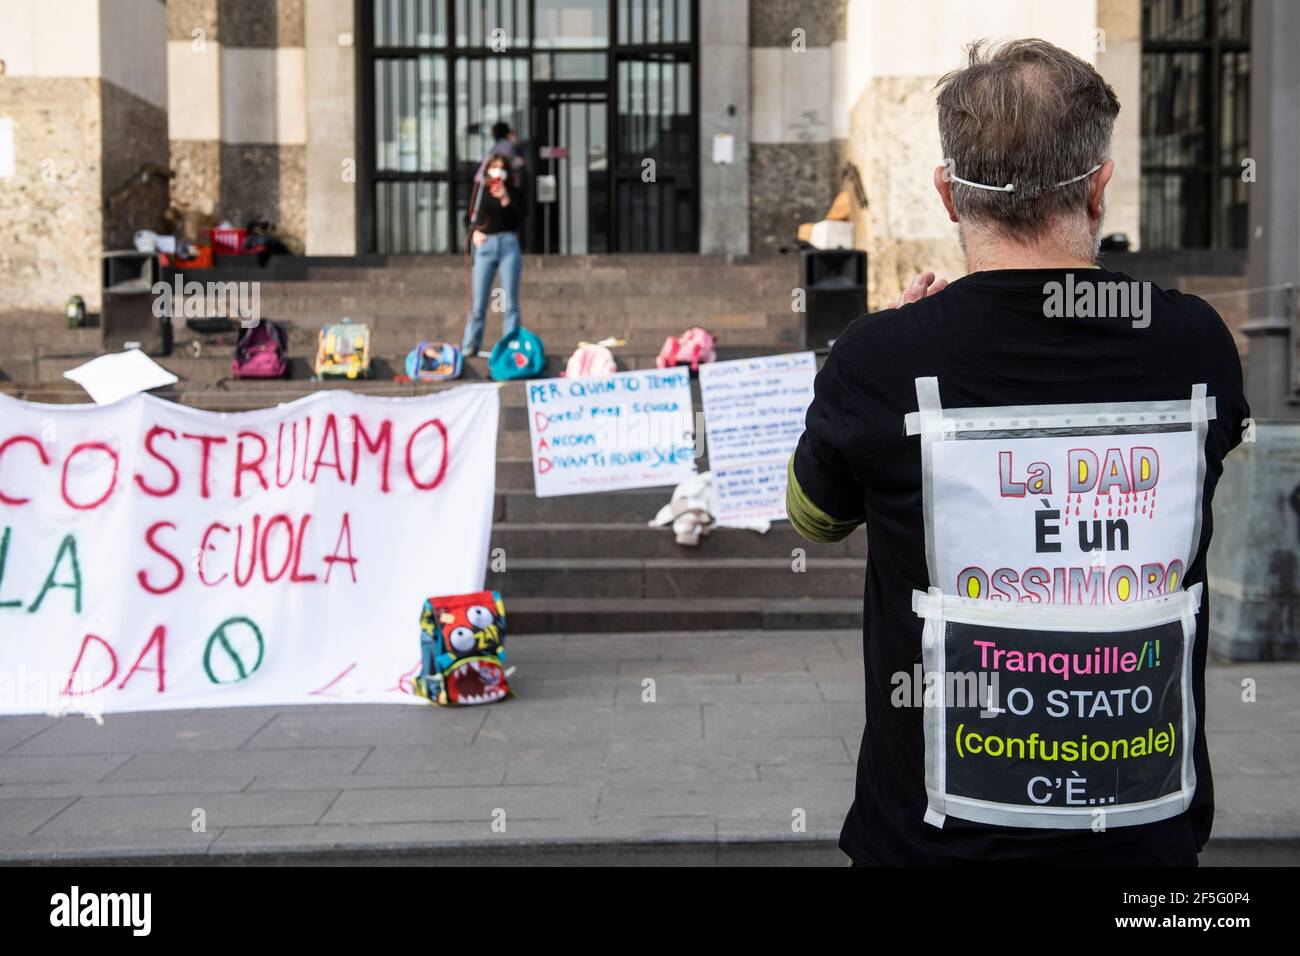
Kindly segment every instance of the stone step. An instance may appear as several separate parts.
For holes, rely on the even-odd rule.
[[[824,630],[862,627],[862,597],[833,599],[707,598],[609,599],[514,597],[504,594],[510,638],[516,635],[566,633],[632,633],[662,631],[711,631],[731,629],[762,630]],[[791,647],[792,660],[798,657],[797,647]]]
[[[671,294],[651,299],[611,299],[586,289],[543,296],[526,291],[521,292],[519,305],[526,322],[541,328],[570,316],[586,324],[642,322],[657,325],[723,324],[731,314],[793,314],[788,291],[763,296],[730,292],[709,300],[679,301]],[[342,315],[371,322],[385,316],[440,317],[464,317],[472,306],[463,293],[390,295],[387,291],[361,289],[330,297],[299,293],[264,295],[258,304],[261,317],[278,320],[339,321]],[[496,291],[488,301],[488,309],[501,309],[504,300]]]
[[[610,326],[625,329],[684,329],[697,319],[721,334],[732,328],[765,328],[771,319],[797,322],[800,316],[788,308],[779,308],[779,303],[730,301],[714,309],[691,308],[670,299],[658,300],[646,307],[619,307],[601,302],[578,302],[560,297],[553,301],[521,300],[521,312],[528,327],[542,332],[550,328],[561,329]],[[346,303],[337,298],[319,301],[260,302],[260,316],[286,324],[300,324],[315,334],[326,321],[338,321],[341,314],[369,324],[374,332],[381,328],[419,331],[429,322],[463,321],[468,311],[464,298],[444,301],[404,300],[386,302],[372,297],[357,297],[356,303]],[[489,301],[487,315],[500,318],[505,312],[500,302]],[[183,319],[177,318],[178,335],[186,331]]]
[[[207,347],[197,356],[183,343],[169,355],[154,360],[181,379],[181,391],[195,395],[195,405],[203,398],[187,386],[222,386],[227,393],[255,394],[247,384],[233,378],[231,371],[231,350],[228,346]],[[370,379],[353,382],[311,382],[315,350],[296,352],[290,349],[288,356],[289,373],[287,380],[278,380],[267,391],[306,394],[320,386],[337,385],[368,391],[376,386],[392,386],[394,377],[405,374],[405,352],[385,352],[377,345],[372,357]],[[54,384],[65,382],[63,373],[89,361],[100,352],[33,356],[0,355],[0,381],[6,381],[12,389],[45,383]],[[718,360],[725,360],[799,350],[800,344],[794,336],[755,335],[750,343],[718,344]],[[621,371],[654,368],[660,342],[647,341],[616,349],[614,355]],[[577,339],[560,347],[548,344],[544,377],[561,377]],[[461,382],[489,381],[486,359],[474,356],[465,360]],[[230,404],[232,397],[224,394],[214,400],[222,403],[222,410],[235,410]]]
[[[863,594],[865,565],[859,558],[807,558],[802,571],[794,570],[790,558],[720,558],[703,561],[678,558],[648,559],[609,558],[577,559],[566,556],[540,559],[511,559],[506,555],[507,571],[488,574],[488,585],[509,596],[594,599],[605,598],[634,602],[641,599],[730,597],[759,599],[850,598]],[[563,554],[562,540],[557,540],[553,554]]]
[[[543,312],[526,303],[521,313],[523,325],[550,345],[554,339],[569,347],[580,341],[596,341],[612,338],[642,343],[657,350],[669,335],[679,335],[687,328],[700,325],[711,331],[719,345],[764,341],[756,336],[773,335],[782,338],[802,332],[802,315],[763,308],[742,311],[738,306],[726,311],[706,313],[675,309],[658,314],[575,309],[561,305]],[[306,306],[295,309],[262,309],[261,316],[287,328],[290,350],[309,349],[314,353],[322,326],[347,319],[370,326],[373,348],[404,352],[422,340],[443,339],[459,345],[467,319],[463,303],[443,308],[422,308],[408,304],[386,312],[368,305],[351,309],[331,303],[328,307]],[[181,325],[174,335],[178,344],[196,337],[206,344],[235,344],[233,332],[220,338],[200,335]],[[17,338],[13,351],[34,354],[79,348],[73,344],[50,348],[42,342]],[[485,318],[487,347],[500,334],[505,312],[490,309]]]
[[[390,392],[394,388],[426,388],[392,380],[406,373],[406,354],[373,354],[368,380],[344,381],[339,380],[311,381],[316,354],[289,354],[289,377],[279,380],[250,382],[235,379],[230,371],[230,351],[205,350],[197,358],[188,350],[180,349],[154,360],[182,380],[174,389],[187,395],[186,405],[202,406],[207,392],[217,389],[211,400],[230,412],[247,397],[249,403],[241,408],[263,407],[271,394],[281,395],[272,402],[280,402],[324,388],[349,388],[372,394],[421,394]],[[12,390],[67,383],[64,373],[95,358],[99,351],[80,355],[0,356],[0,379]],[[752,345],[718,346],[719,361],[798,350],[798,342],[759,342]],[[615,358],[621,372],[654,367],[658,350],[637,351],[618,349]],[[490,381],[486,359],[475,356],[466,360],[458,384]],[[545,377],[562,377],[570,350],[547,353]],[[83,398],[71,398],[67,401],[83,401]]]
[[[867,537],[865,530],[859,530],[840,543],[816,546],[802,539],[788,522],[775,522],[766,534],[741,529],[718,528],[702,539],[698,546],[678,545],[670,528],[653,528],[644,523],[624,522],[585,523],[578,527],[571,524],[543,522],[521,523],[502,522],[494,525],[491,548],[503,548],[507,564],[516,559],[535,559],[561,554],[566,559],[624,558],[629,559],[677,559],[696,564],[707,563],[720,558],[765,558],[792,561],[795,549],[802,548],[806,554],[820,558],[854,557],[861,563],[866,554]],[[501,483],[503,463],[499,461],[497,475]]]
[[[498,455],[496,470],[496,489],[504,491],[521,491],[529,493],[534,492],[534,480],[531,460],[527,458],[508,458]]]
[[[524,280],[576,281],[588,284],[605,282],[622,283],[632,282],[647,287],[687,286],[701,276],[728,276],[751,282],[797,274],[799,263],[798,257],[766,256],[728,262],[724,257],[693,255],[604,256],[583,260],[574,257],[525,255]],[[463,280],[467,265],[465,256],[432,256],[428,257],[392,257],[384,265],[330,266],[307,266],[306,275],[311,281],[372,281],[380,279],[442,278]],[[219,276],[230,270],[219,269],[210,274]],[[259,270],[245,270],[249,275],[258,275]],[[187,275],[199,276],[207,274],[194,272]]]
[[[7,865],[57,865],[65,867],[278,866],[420,866],[615,867],[638,866],[677,867],[814,867],[843,868],[848,863],[836,836],[750,837],[721,839],[715,836],[644,836],[644,829],[631,826],[625,835],[593,837],[579,826],[579,835],[526,839],[503,836],[442,841],[362,839],[349,843],[350,832],[322,840],[303,837],[300,843],[251,844],[227,851],[200,843],[187,850],[162,850],[141,846],[128,852],[74,849],[60,854],[0,850],[0,863]],[[1199,855],[1199,867],[1300,867],[1300,838],[1282,835],[1259,838],[1212,837]],[[654,822],[662,827],[670,818],[658,818]]]
[[[723,345],[742,333],[772,331],[783,334],[802,328],[801,316],[787,310],[773,309],[770,303],[755,305],[732,303],[728,308],[700,314],[673,304],[662,305],[654,311],[620,311],[597,305],[584,307],[568,301],[539,308],[528,302],[524,310],[525,325],[546,340],[548,336],[594,340],[641,335],[657,348],[667,335],[678,334],[691,325],[704,324]],[[462,300],[437,309],[411,302],[387,311],[371,301],[348,311],[332,301],[324,308],[316,304],[275,307],[262,303],[261,315],[284,326],[291,349],[315,349],[321,328],[327,321],[337,321],[345,315],[369,325],[377,349],[385,338],[398,349],[410,347],[422,339],[449,339],[459,343],[465,322],[465,306]],[[80,354],[100,350],[102,338],[98,327],[68,328],[57,315],[38,325],[9,323],[0,315],[0,326],[6,331],[6,355],[41,355]],[[178,348],[197,340],[207,347],[232,349],[238,337],[238,330],[222,333],[200,333],[191,329],[179,318],[173,333]],[[488,327],[499,328],[504,313],[490,309],[487,316]]]
[[[567,303],[571,308],[595,312],[664,314],[671,303],[680,301],[681,312],[721,315],[734,310],[789,311],[795,282],[744,284],[711,281],[708,276],[700,277],[694,290],[666,288],[658,291],[622,283],[599,287],[576,283],[521,283],[520,298],[523,307],[556,311]],[[337,305],[358,308],[372,302],[384,304],[377,311],[408,312],[435,309],[466,310],[470,299],[464,284],[424,284],[388,281],[361,284],[259,283],[258,303],[264,314],[301,305]],[[699,291],[702,285],[708,292]]]
[[[538,498],[530,491],[498,490],[496,497],[496,520],[514,524],[535,523],[578,525],[615,522],[648,522],[671,497],[672,486],[659,489],[643,489],[557,497]],[[502,434],[504,438],[521,437],[527,455],[528,435],[516,432]]]

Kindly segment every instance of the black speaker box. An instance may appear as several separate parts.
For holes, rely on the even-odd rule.
[[[850,249],[834,250],[805,249],[802,253],[801,269],[805,300],[805,347],[811,349],[827,349],[853,319],[866,312],[867,255],[864,251]]]
[[[102,346],[105,351],[117,351],[134,346],[153,356],[170,356],[173,344],[173,332],[170,315],[155,316],[154,311],[157,299],[152,289],[160,274],[156,255],[133,252],[109,252],[104,254],[101,322]]]

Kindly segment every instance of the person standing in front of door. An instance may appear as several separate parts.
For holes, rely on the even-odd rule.
[[[518,233],[523,221],[522,203],[518,188],[513,184],[507,157],[493,154],[488,161],[474,201],[471,205],[470,236],[472,247],[472,302],[462,342],[462,352],[466,355],[478,353],[482,344],[487,307],[495,275],[500,271],[505,310],[502,335],[507,336],[520,326],[518,297],[523,258]]]

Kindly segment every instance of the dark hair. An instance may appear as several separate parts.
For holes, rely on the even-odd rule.
[[[940,140],[949,171],[962,179],[993,186],[1015,185],[1013,192],[994,192],[952,182],[952,201],[961,217],[992,224],[997,230],[1021,239],[1042,234],[1059,218],[1086,209],[1089,178],[1056,189],[1054,185],[1079,176],[1108,158],[1114,120],[1119,111],[1118,97],[1092,65],[1042,39],[1020,39],[993,46],[982,40],[970,45],[967,66],[944,75],[936,84]]]
[[[496,122],[491,129],[491,134],[496,141],[508,137],[511,132],[511,128],[508,123],[502,122]]]

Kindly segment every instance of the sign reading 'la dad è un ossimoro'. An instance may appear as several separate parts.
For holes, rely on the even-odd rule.
[[[418,622],[421,605],[428,596],[482,589],[492,518],[499,393],[495,386],[463,386],[440,395],[390,400],[331,390],[274,408],[235,414],[208,413],[141,394],[107,406],[39,406],[0,396],[0,712],[113,711],[300,703],[409,701],[420,658]]]

